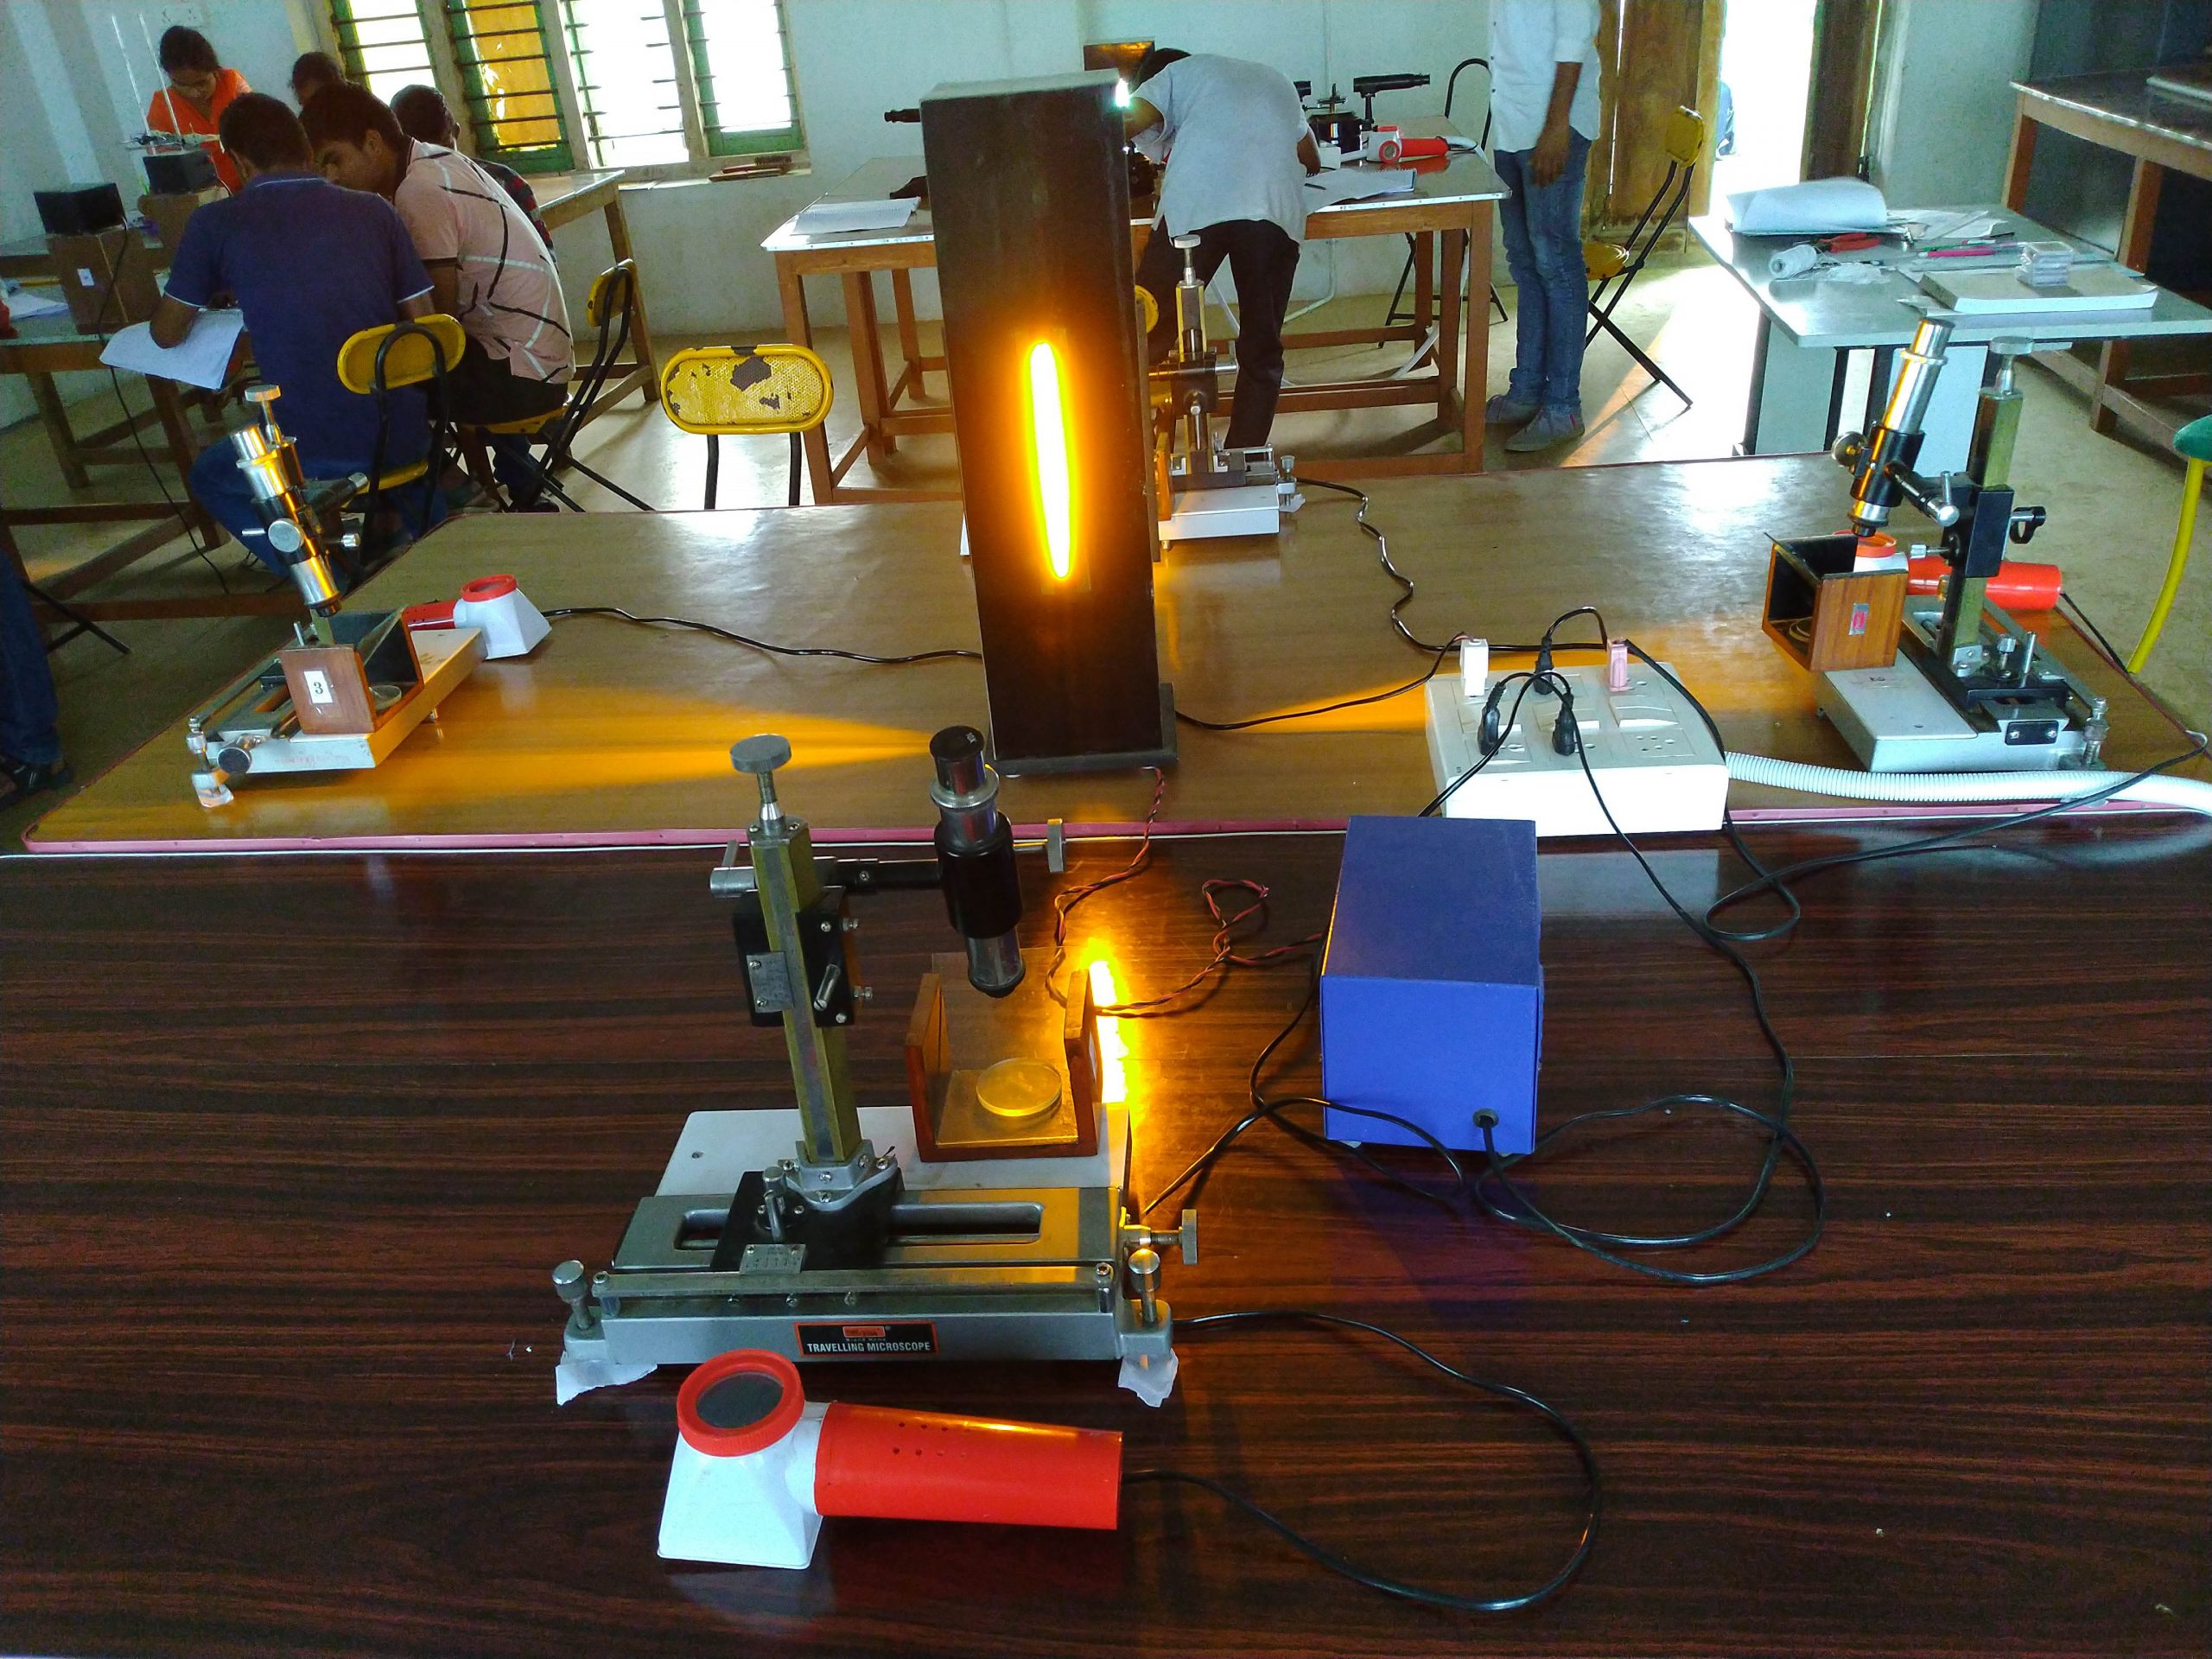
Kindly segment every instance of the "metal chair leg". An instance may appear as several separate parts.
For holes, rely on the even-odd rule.
[[[1408,246],[1407,255],[1384,320],[1384,327],[1395,327],[1400,321],[1400,308],[1407,284],[1413,276],[1418,245],[1410,233],[1405,238]],[[1408,312],[1403,320],[1409,323],[1415,319]],[[1376,347],[1380,350],[1388,341],[1378,341]]]
[[[711,511],[715,509],[718,490],[719,454],[719,435],[709,433],[709,448],[704,502],[705,510]]]
[[[1656,381],[1662,384],[1684,403],[1686,409],[1694,405],[1694,401],[1686,391],[1638,346],[1607,318],[1600,318],[1600,326]]]
[[[802,440],[800,433],[793,432],[789,435],[789,449],[790,453],[787,505],[795,507],[801,504],[800,491],[802,454]]]
[[[641,511],[658,512],[656,508],[575,457],[572,454],[568,460],[568,466]]]
[[[33,601],[54,611],[71,624],[67,630],[46,641],[45,649],[48,655],[80,634],[90,633],[121,654],[130,655],[130,647],[69,604],[57,598],[26,579],[23,586]]]

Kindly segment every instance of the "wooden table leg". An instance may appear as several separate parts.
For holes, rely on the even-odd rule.
[[[643,389],[647,407],[659,399],[659,372],[651,335],[643,293],[642,270],[630,286],[631,325],[638,362],[649,370]],[[618,262],[634,258],[618,188],[610,197],[603,211],[613,258]]]
[[[2022,109],[2017,112],[2000,199],[2010,211],[2019,212],[2024,210],[2039,125]]]
[[[1459,355],[1459,332],[1463,324],[1471,329],[1474,325],[1471,315],[1463,318],[1461,297],[1468,235],[1464,228],[1454,227],[1445,232],[1442,238],[1441,299],[1440,327],[1434,356],[1437,375],[1439,421],[1448,425],[1453,414],[1452,402],[1457,394],[1452,368]]]
[[[874,272],[863,270],[845,273],[843,283],[855,379],[868,442],[868,454],[871,461],[880,461],[895,448],[895,442],[882,428],[882,418],[889,401],[885,375],[873,282]]]
[[[1436,238],[1433,232],[1422,231],[1415,234],[1415,287],[1414,302],[1415,326],[1424,335],[1430,326],[1434,314],[1433,269],[1436,257]]]
[[[1486,419],[1490,329],[1485,300],[1481,327],[1470,315],[1463,330],[1463,358],[1460,378],[1461,395],[1462,471],[1478,472],[1485,469]],[[1465,231],[1470,295],[1487,295],[1492,271],[1492,205],[1487,201],[1474,203]]]
[[[46,428],[57,463],[69,488],[79,490],[88,487],[90,482],[61,399],[51,374],[33,372],[27,375],[40,418]]]
[[[813,344],[802,271],[786,255],[778,254],[774,257],[784,319],[785,339],[790,343],[811,348]],[[818,423],[804,433],[803,447],[813,501],[817,505],[834,503],[838,497],[832,478],[828,435],[824,423]]]
[[[2119,264],[2140,275],[2147,267],[2164,168],[2146,158],[2135,159],[2130,194],[2116,255]],[[2131,352],[2127,340],[2108,340],[2101,347],[2096,383],[2092,393],[2089,423],[2093,431],[2109,434],[2117,425],[2117,412],[2107,400],[2107,394],[2126,385]]]
[[[898,337],[901,359],[901,378],[911,372],[912,390],[918,396],[925,391],[916,316],[913,306],[911,274],[906,268],[893,268],[890,276]]]
[[[149,376],[146,383],[167,441],[168,459],[176,469],[184,524],[197,546],[208,551],[220,546],[226,535],[189,493],[189,477],[199,448],[192,435],[175,381]]]

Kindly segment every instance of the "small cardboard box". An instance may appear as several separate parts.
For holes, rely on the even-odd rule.
[[[186,223],[200,206],[225,198],[227,193],[219,185],[192,192],[149,194],[139,197],[138,208],[155,226],[162,247],[173,260],[180,245]]]
[[[151,255],[134,227],[122,226],[87,235],[49,235],[47,240],[60,284],[78,329],[88,334],[110,334],[151,316],[159,296]]]

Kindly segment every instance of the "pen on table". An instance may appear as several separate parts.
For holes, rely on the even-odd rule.
[[[2013,232],[2004,232],[1997,236],[1977,242],[1929,251],[1922,257],[1931,259],[1985,256],[2010,251],[2003,245],[2013,238]]]

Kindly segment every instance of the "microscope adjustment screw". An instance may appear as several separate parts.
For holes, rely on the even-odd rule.
[[[583,1265],[580,1261],[570,1259],[557,1265],[552,1271],[552,1284],[562,1299],[573,1311],[580,1307],[588,1292],[589,1285]]]
[[[1149,1247],[1141,1247],[1130,1253],[1128,1261],[1128,1274],[1139,1294],[1142,1323],[1149,1327],[1158,1323],[1157,1287],[1161,1266],[1160,1255]]]

